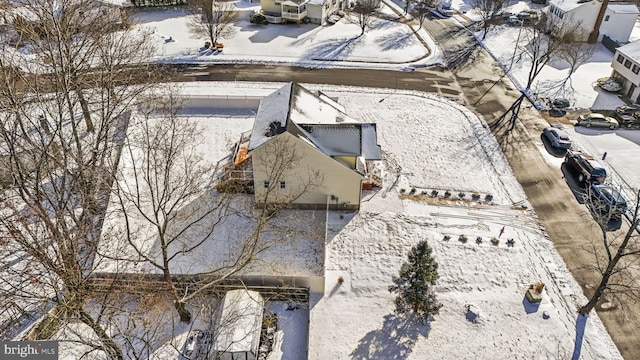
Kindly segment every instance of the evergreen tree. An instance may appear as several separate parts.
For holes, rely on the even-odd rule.
[[[393,277],[393,285],[389,286],[389,292],[398,294],[395,300],[396,314],[405,314],[410,313],[414,315],[416,320],[422,324],[426,324],[431,316],[436,314],[442,305],[437,300],[433,288],[438,278],[438,265],[432,255],[432,250],[426,241],[422,241],[412,248],[408,255],[408,262],[403,263],[398,277]]]

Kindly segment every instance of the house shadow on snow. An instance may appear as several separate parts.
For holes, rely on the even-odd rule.
[[[634,143],[637,145],[640,145],[640,132],[636,129],[626,129],[624,130],[616,131],[616,135]]]
[[[411,322],[407,317],[400,317],[394,314],[388,314],[384,318],[383,328],[371,331],[364,336],[359,342],[357,347],[350,355],[350,359],[357,360],[396,360],[407,359],[412,352],[414,346],[421,336],[427,338],[430,330],[430,325],[422,325]]]
[[[249,37],[249,40],[253,43],[268,43],[279,37],[285,37],[293,39],[298,39],[305,36],[304,34],[307,33],[312,32],[318,28],[318,25],[312,24],[302,24],[298,25],[292,24],[280,24],[258,25],[250,23],[248,20],[244,20],[237,23],[241,31],[258,31]]]

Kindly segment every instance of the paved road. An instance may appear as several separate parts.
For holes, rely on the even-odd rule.
[[[230,65],[196,66],[182,70],[185,79],[203,81],[295,81],[303,83],[319,83],[339,85],[397,88],[434,92],[458,101],[482,116],[490,123],[506,110],[520,94],[503,75],[490,56],[480,48],[466,30],[455,27],[451,20],[432,20],[427,21],[425,25],[443,49],[450,68],[437,67],[407,72],[355,69],[307,69],[284,66],[242,65]],[[593,264],[593,256],[583,249],[590,248],[593,241],[599,245],[599,229],[586,211],[585,207],[577,202],[561,171],[555,166],[546,162],[539,150],[543,146],[539,134],[546,123],[534,109],[521,112],[522,120],[513,131],[506,133],[499,126],[494,132],[513,170],[545,228],[568,267],[587,295],[591,295],[591,289],[598,279],[597,274],[585,268],[585,264]],[[626,359],[635,359],[640,352],[640,304],[627,304],[630,308],[625,313],[619,305],[612,310],[598,312],[618,348]]]

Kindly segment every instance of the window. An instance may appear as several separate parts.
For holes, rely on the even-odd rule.
[[[622,64],[624,60],[624,57],[622,55],[618,55],[617,59],[617,63],[618,62]]]
[[[638,74],[640,71],[640,67],[634,64],[632,70],[634,74]]]
[[[263,182],[264,188],[269,188],[270,184],[269,181],[265,181]]]
[[[605,22],[609,21],[610,15],[606,15],[604,19]]]
[[[286,185],[285,181],[280,181],[279,184],[280,189],[285,189],[286,187]]]
[[[624,65],[627,68],[631,68],[631,64],[632,64],[630,60],[626,59]]]

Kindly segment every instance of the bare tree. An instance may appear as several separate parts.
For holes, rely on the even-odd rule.
[[[423,26],[424,22],[428,17],[431,12],[431,11],[428,5],[424,2],[418,2],[414,7],[412,11],[412,16],[417,19],[419,24],[418,28],[413,32],[417,32]]]
[[[637,264],[640,259],[640,237],[638,230],[640,223],[640,191],[636,192],[633,208],[626,212],[629,222],[628,226],[622,235],[612,237],[609,233],[611,223],[622,221],[621,195],[616,191],[612,191],[610,197],[615,203],[606,205],[589,187],[587,191],[586,203],[601,231],[600,237],[601,243],[594,243],[591,250],[594,256],[594,264],[591,268],[599,273],[599,281],[587,303],[579,308],[578,324],[583,324],[577,327],[578,336],[575,344],[573,358],[578,359],[580,354],[582,338],[587,317],[604,296],[609,296],[618,303],[624,305],[626,300],[630,299],[634,301],[640,300],[640,285],[637,281],[638,268]]]
[[[567,53],[567,49],[580,47],[578,40],[582,37],[583,33],[580,22],[576,21],[566,21],[560,26],[553,17],[545,15],[532,27],[527,29],[524,37],[526,42],[523,52],[524,56],[528,57],[530,63],[526,83],[522,91],[522,95],[497,119],[492,124],[492,128],[497,128],[505,125],[504,120],[508,119],[508,132],[514,128],[523,101],[531,91],[532,86],[545,65]]]
[[[87,325],[95,333],[103,350],[112,358],[124,358],[120,347],[108,333],[99,318],[85,309],[86,301],[92,290],[88,280],[92,271],[99,230],[109,193],[112,159],[118,156],[118,139],[126,129],[129,109],[136,104],[139,94],[155,86],[154,77],[163,77],[162,71],[152,71],[147,62],[154,51],[146,32],[110,31],[120,20],[120,13],[98,1],[12,0],[12,7],[21,9],[22,18],[12,12],[11,21],[0,41],[1,52],[0,57],[0,146],[3,156],[2,165],[8,176],[3,177],[3,214],[0,218],[0,236],[3,250],[12,250],[17,258],[3,256],[1,269],[5,270],[23,266],[25,271],[15,272],[4,279],[12,291],[1,292],[2,304],[16,304],[33,297],[43,308],[48,304],[53,307],[26,337],[46,339],[67,321],[75,319]]]
[[[188,24],[189,30],[194,34],[200,36],[204,36],[210,41],[212,46],[217,42],[219,38],[229,38],[233,36],[235,32],[234,26],[238,17],[238,13],[233,2],[209,0],[196,0],[194,1],[189,1],[189,7],[193,15]]]
[[[411,5],[419,3],[420,0],[404,0],[404,12],[406,15],[409,11],[409,7],[410,9]]]
[[[293,193],[281,198],[276,180],[286,171],[300,165],[300,155],[284,141],[270,153],[277,160],[269,166],[272,186],[259,195],[258,204],[269,204],[256,210],[246,197],[217,192],[214,182],[214,164],[205,161],[197,147],[203,139],[202,133],[193,120],[179,115],[180,100],[168,93],[165,102],[156,102],[152,108],[144,109],[135,118],[125,141],[124,159],[118,177],[117,195],[118,209],[112,216],[124,221],[122,236],[127,244],[119,248],[105,248],[100,254],[120,261],[141,262],[150,265],[153,271],[160,272],[182,322],[188,323],[193,319],[187,305],[189,301],[203,292],[232,277],[257,259],[259,255],[273,245],[290,237],[295,227],[273,220],[281,209],[316,185],[322,178],[313,172],[301,181],[302,186]],[[217,245],[227,253],[224,260],[208,260],[205,268],[195,266],[199,253]],[[175,276],[182,274],[190,267],[191,281],[185,284]],[[225,228],[221,224],[235,227],[232,234]],[[188,258],[189,264],[178,265]],[[145,231],[150,226],[152,231]]]
[[[361,31],[360,36],[364,35],[365,31],[370,27],[375,20],[377,16],[380,5],[380,0],[358,0],[352,8],[351,13],[355,18],[355,23],[360,27]]]
[[[579,67],[589,62],[594,52],[595,48],[593,44],[583,43],[576,43],[575,46],[569,46],[564,49],[566,50],[559,54],[558,59],[566,62],[569,66],[567,76],[559,81],[543,84],[543,90],[546,96],[551,99],[562,97],[570,97],[574,90],[572,83],[573,76]]]
[[[476,9],[476,10],[480,16],[483,32],[482,40],[485,40],[486,36],[491,25],[493,21],[495,21],[498,15],[505,7],[507,3],[505,0],[473,0],[471,6]]]

